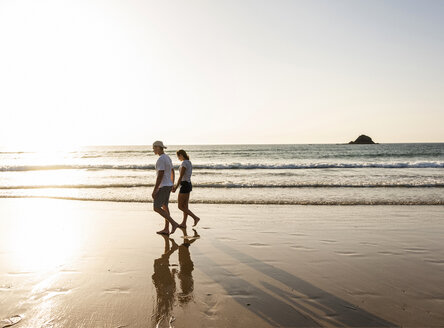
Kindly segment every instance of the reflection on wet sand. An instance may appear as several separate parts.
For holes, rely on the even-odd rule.
[[[159,258],[154,260],[154,272],[152,278],[156,291],[156,299],[152,319],[153,326],[157,328],[161,323],[170,325],[174,320],[172,312],[176,298],[176,295],[180,305],[183,306],[193,299],[194,281],[192,275],[194,269],[194,265],[191,259],[190,248],[191,244],[199,238],[197,231],[193,229],[194,233],[192,237],[188,236],[186,229],[182,229],[184,241],[180,246],[173,239],[163,235],[164,241],[164,252]],[[178,249],[179,259],[179,272],[176,268],[170,269],[169,257]],[[176,274],[179,280],[180,292],[176,294]]]
[[[193,280],[192,273],[194,269],[194,265],[191,259],[191,256],[189,248],[192,242],[194,242],[196,239],[190,241],[185,238],[185,242],[179,247],[179,264],[180,268],[178,276],[179,278],[181,293],[179,293],[179,301],[181,305],[185,305],[191,300],[193,299],[194,282]]]

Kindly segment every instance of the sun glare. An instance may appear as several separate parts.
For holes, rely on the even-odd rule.
[[[36,200],[32,206],[19,209],[20,214],[13,223],[11,238],[10,243],[11,251],[17,270],[21,272],[31,272],[51,270],[63,266],[74,255],[81,245],[81,228],[74,219],[68,217],[72,215],[69,210],[64,209],[64,203],[50,202],[46,200]]]

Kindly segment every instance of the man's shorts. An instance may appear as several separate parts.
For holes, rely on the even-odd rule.
[[[169,201],[170,194],[172,189],[172,186],[165,186],[160,188],[154,200],[154,205],[153,203],[154,208],[160,208],[164,205],[168,205]]]

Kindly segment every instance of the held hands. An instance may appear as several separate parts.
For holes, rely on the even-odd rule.
[[[177,186],[173,186],[172,191],[174,194],[177,189]]]

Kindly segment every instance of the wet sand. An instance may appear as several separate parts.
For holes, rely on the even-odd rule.
[[[0,327],[170,327],[398,327],[444,327],[444,231],[442,206],[275,206],[233,205],[192,205],[192,210],[203,218],[196,230],[178,231],[168,239],[154,233],[163,227],[161,218],[151,210],[151,204],[72,201],[43,199],[0,199]],[[180,214],[172,203],[172,216],[178,219]]]

